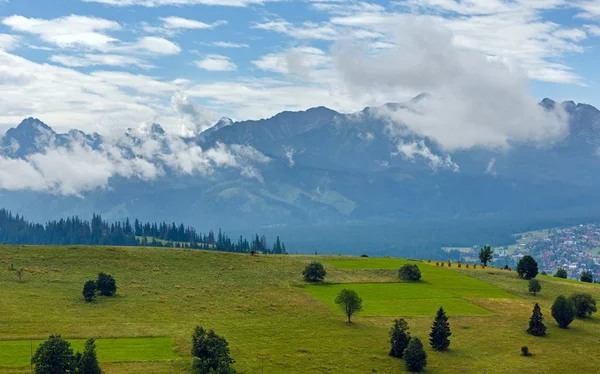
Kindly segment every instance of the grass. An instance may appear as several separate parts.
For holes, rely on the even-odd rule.
[[[166,248],[0,246],[0,340],[24,341],[27,355],[29,339],[40,340],[55,332],[72,341],[96,337],[102,367],[106,373],[189,373],[192,329],[199,324],[227,338],[238,373],[258,373],[263,369],[260,356],[264,356],[264,373],[395,373],[404,371],[403,362],[387,356],[389,332],[393,319],[405,314],[412,334],[426,342],[432,321],[431,313],[441,304],[451,312],[453,302],[468,302],[454,309],[476,307],[490,312],[486,315],[454,315],[450,317],[452,334],[450,350],[441,354],[428,348],[428,373],[547,373],[562,372],[595,373],[600,366],[597,348],[600,344],[600,320],[596,317],[589,320],[575,320],[568,330],[559,329],[550,316],[549,308],[555,296],[585,290],[600,299],[599,286],[563,281],[541,276],[542,290],[538,297],[527,294],[527,282],[517,278],[515,273],[493,269],[440,268],[420,262],[424,286],[398,282],[396,272],[403,260],[328,256],[257,256]],[[364,287],[359,292],[374,314],[358,314],[349,327],[338,310],[332,308],[331,297],[314,297],[312,287],[303,283],[301,273],[304,266],[315,259],[325,263],[329,285],[319,286],[318,292],[335,294],[336,287]],[[84,281],[95,278],[100,271],[114,275],[119,289],[115,297],[84,303],[81,294]],[[115,348],[121,338],[142,338],[163,336],[169,344],[143,357],[141,353]],[[541,304],[548,328],[548,337],[532,338],[524,332],[535,301]],[[0,373],[28,373],[29,367],[7,365],[8,359],[2,357]],[[16,268],[25,268],[24,280],[18,283],[15,271],[8,271],[11,264]],[[520,356],[520,348],[526,344],[534,356],[525,358]],[[101,346],[101,342],[112,338],[115,346]],[[128,362],[117,362],[120,353],[126,353]],[[167,356],[183,359],[171,359],[161,356],[163,350]],[[431,308],[423,306],[431,301]]]

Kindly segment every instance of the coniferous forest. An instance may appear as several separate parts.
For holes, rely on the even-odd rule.
[[[278,237],[273,245],[269,247],[265,236],[256,236],[250,241],[241,236],[234,241],[220,230],[216,234],[211,230],[204,234],[184,224],[147,222],[143,223],[136,219],[132,222],[128,219],[111,223],[104,221],[100,215],[93,214],[91,222],[75,216],[64,219],[49,221],[45,224],[30,222],[18,214],[14,215],[6,209],[0,209],[0,243],[7,244],[54,245],[102,245],[170,247],[203,249],[232,252],[257,252],[279,254],[287,253],[285,245]]]

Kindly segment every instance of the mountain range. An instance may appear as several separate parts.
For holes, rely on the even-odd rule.
[[[298,233],[311,227],[384,227],[393,228],[408,222],[427,222],[431,228],[446,223],[495,221],[520,222],[525,226],[568,220],[593,219],[600,215],[597,187],[600,182],[600,111],[590,105],[544,99],[539,104],[550,111],[558,105],[569,114],[568,133],[550,144],[515,143],[504,149],[478,147],[448,151],[431,139],[409,131],[391,132],[389,120],[380,115],[381,109],[410,110],[410,103],[391,103],[379,108],[366,108],[359,113],[343,114],[322,106],[298,112],[282,112],[268,119],[236,122],[226,118],[194,137],[182,138],[167,134],[159,124],[153,124],[142,133],[129,130],[118,140],[74,130],[61,135],[38,119],[28,118],[6,132],[0,140],[0,162],[21,162],[41,171],[43,182],[22,187],[0,182],[0,206],[19,212],[35,222],[71,215],[90,216],[95,212],[110,220],[136,217],[145,220],[183,221],[198,227],[225,227],[242,231],[270,227],[275,231],[298,229]],[[107,182],[88,180],[84,177],[95,163],[80,163],[97,153],[106,163]],[[65,187],[61,179],[51,175],[54,167],[68,180],[75,173],[82,173],[83,180]],[[307,239],[304,234],[298,234],[298,242],[308,248],[328,235],[325,229],[320,237]],[[43,158],[60,155],[60,162],[43,164]],[[373,243],[374,230],[362,242]],[[391,234],[390,241],[398,240]]]

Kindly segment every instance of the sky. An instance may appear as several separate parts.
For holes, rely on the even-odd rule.
[[[18,125],[25,117],[36,117],[61,132],[72,128],[104,134],[121,133],[125,130],[159,122],[169,133],[191,135],[208,127],[224,116],[238,120],[266,118],[285,110],[303,110],[320,105],[347,113],[390,102],[402,102],[425,91],[441,99],[426,108],[435,114],[426,120],[413,119],[419,131],[437,140],[448,149],[466,148],[473,144],[504,145],[510,138],[538,138],[563,132],[562,121],[546,117],[533,108],[544,97],[588,103],[600,107],[600,49],[600,0],[408,0],[367,2],[340,0],[0,0],[0,131]],[[487,125],[485,136],[471,130]],[[454,135],[462,129],[473,135],[468,137]],[[534,124],[523,129],[522,121]]]

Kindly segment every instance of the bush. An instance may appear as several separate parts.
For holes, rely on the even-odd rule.
[[[528,255],[526,255],[520,260],[517,266],[517,272],[520,277],[528,280],[536,277],[538,273],[538,265],[534,258]]]
[[[312,262],[306,266],[302,273],[305,281],[310,282],[319,282],[323,281],[326,275],[326,271],[321,263],[317,262]]]
[[[213,330],[207,331],[197,325],[192,336],[192,369],[194,374],[203,374],[214,373],[225,374],[236,373],[232,366],[235,361],[230,356],[230,352],[227,341],[222,337],[217,335]]]
[[[69,342],[61,338],[61,335],[51,335],[48,339],[39,346],[32,358],[31,361],[34,366],[34,374],[62,374],[73,373],[77,363]]]
[[[558,324],[560,328],[567,328],[569,324],[573,321],[575,314],[574,306],[572,301],[561,295],[556,298],[551,308],[551,314]]]
[[[524,356],[531,356],[531,353],[529,351],[527,346],[523,346],[522,348],[521,346],[521,355]]]
[[[573,305],[576,317],[585,318],[589,317],[597,311],[596,305],[596,301],[591,294],[587,293],[576,293],[572,295],[569,298]]]
[[[554,277],[563,278],[561,279],[566,279],[568,275],[566,270],[562,268],[559,268],[554,275]]]
[[[406,368],[409,372],[419,372],[423,370],[427,364],[427,355],[419,338],[415,337],[411,338],[403,356],[404,356]]]
[[[398,272],[399,276],[402,280],[412,281],[416,281],[420,280],[421,276],[421,274],[420,270],[416,264],[405,264],[400,268]]]
[[[116,282],[114,278],[110,275],[101,272],[98,276],[96,283],[96,288],[102,296],[112,296],[116,293],[117,289]]]
[[[366,258],[369,257],[367,254],[362,254],[360,257]]]
[[[539,280],[535,279],[531,279],[529,280],[528,291],[531,293],[535,296],[540,292],[542,288],[541,283]]]
[[[97,283],[92,280],[88,280],[84,285],[82,293],[84,298],[85,303],[86,302],[90,302],[95,298],[96,294],[96,284]]]
[[[346,315],[348,320],[347,323],[351,325],[351,317],[353,314],[362,310],[362,298],[359,297],[356,291],[353,290],[343,289],[338,295],[335,300],[335,303],[339,305]]]
[[[536,303],[533,310],[532,316],[529,323],[529,327],[527,330],[528,333],[534,336],[545,336],[546,332],[546,327],[543,322],[543,316],[541,310],[538,303]]]
[[[390,332],[390,341],[391,347],[389,355],[393,357],[402,358],[405,350],[406,349],[411,338],[409,331],[408,333],[409,328],[407,322],[403,319],[396,319],[392,328]]]
[[[543,271],[539,274],[546,276],[549,274],[545,271]]]
[[[580,277],[580,281],[582,282],[593,283],[593,276],[591,272],[589,271],[583,271]]]

